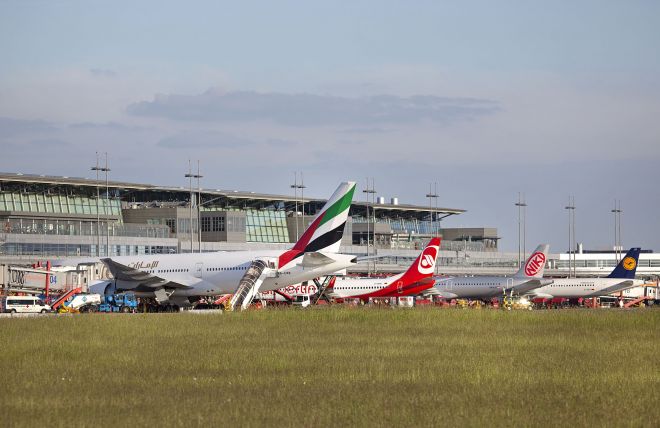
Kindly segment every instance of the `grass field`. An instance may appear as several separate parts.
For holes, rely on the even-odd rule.
[[[660,310],[574,310],[505,312],[496,310],[331,308],[303,310],[267,310],[215,315],[171,314],[125,315],[83,315],[0,320],[0,366],[3,386],[0,395],[0,425],[184,425],[219,424],[300,426],[537,425],[659,426],[660,414]]]

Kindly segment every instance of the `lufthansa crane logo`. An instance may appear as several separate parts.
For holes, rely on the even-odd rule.
[[[433,273],[434,268],[438,250],[438,246],[430,246],[425,249],[420,258],[418,265],[418,270],[420,274],[429,274]]]
[[[536,252],[529,258],[525,266],[524,272],[528,276],[535,276],[541,269],[544,265],[546,260],[546,256],[541,252]]]
[[[636,260],[632,257],[628,257],[624,258],[622,265],[625,270],[632,271],[636,266]]]

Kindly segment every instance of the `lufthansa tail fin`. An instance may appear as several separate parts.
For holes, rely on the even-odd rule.
[[[641,251],[641,248],[631,248],[626,254],[625,256],[608,276],[608,278],[634,279],[638,262],[639,255]]]
[[[549,244],[540,244],[530,256],[525,263],[515,275],[518,278],[542,278],[543,276],[549,250]]]
[[[407,285],[415,283],[432,276],[434,273],[436,261],[439,251],[441,240],[442,239],[434,236],[422,252],[404,274],[399,279],[399,281],[403,281],[404,285]]]

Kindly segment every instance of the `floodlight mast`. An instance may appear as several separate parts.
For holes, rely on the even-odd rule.
[[[304,222],[304,189],[305,189],[303,173],[301,171],[300,174],[301,181],[298,184],[298,172],[294,172],[294,183],[289,187],[294,189],[295,209],[295,216],[296,238],[296,243],[299,239],[298,213],[298,189],[302,190],[301,191],[302,216],[303,224],[303,230],[305,225]]]
[[[109,200],[109,189],[108,172],[112,171],[108,167],[108,155],[105,151],[105,167],[99,167],[99,159],[98,152],[96,152],[96,166],[92,167],[91,170],[96,172],[96,177],[97,199],[96,203],[97,207],[97,256],[101,257],[100,244],[100,220],[99,201],[100,197],[99,182],[99,172],[105,172],[106,196],[106,209],[110,209]],[[109,228],[107,212],[106,213],[106,256],[110,257],[109,240]]]
[[[569,241],[569,248],[568,252],[569,260],[569,278],[571,275],[571,253],[572,255],[572,261],[573,263],[572,272],[573,277],[576,277],[576,269],[575,250],[574,246],[575,238],[575,202],[573,196],[569,196],[569,202],[565,209],[568,210],[569,218],[568,217]]]
[[[521,267],[526,255],[526,209],[527,205],[525,201],[525,195],[518,192],[518,200],[515,204],[518,208],[518,267]],[[522,230],[522,242],[521,239],[521,228]]]
[[[192,253],[194,252],[193,245],[194,240],[193,219],[193,201],[194,197],[192,184],[193,178],[198,179],[198,193],[199,191],[199,179],[203,177],[199,173],[199,160],[198,163],[198,173],[193,175],[192,170],[191,161],[189,158],[189,172],[183,177],[189,178],[190,200],[189,208],[190,220],[190,252]],[[201,241],[200,243],[200,253],[201,251]],[[199,204],[197,204],[198,208],[199,211]],[[198,216],[199,219],[199,213]]]
[[[364,192],[366,197],[366,212],[367,234],[367,260],[370,254],[370,224],[371,219],[369,213],[370,195],[373,199],[376,193],[374,181],[374,177],[366,178],[367,184],[366,189],[362,191]],[[373,210],[374,230],[374,251],[375,249],[375,206]],[[371,275],[371,266],[369,261],[367,261],[368,269],[368,274]],[[372,204],[375,205],[375,198]]]

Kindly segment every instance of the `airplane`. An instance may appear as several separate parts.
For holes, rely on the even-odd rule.
[[[549,249],[548,244],[541,244],[535,250],[516,274],[511,277],[491,276],[451,277],[435,277],[435,287],[426,290],[424,294],[437,296],[447,299],[465,298],[480,299],[487,299],[501,296],[506,293],[523,295],[534,289],[550,284],[554,281],[542,278]]]
[[[235,293],[244,275],[258,272],[263,281],[260,290],[273,290],[344,270],[357,262],[357,257],[338,253],[355,188],[355,182],[343,182],[336,190],[293,247],[286,251],[272,250],[126,256],[110,257],[101,259],[112,275],[113,279],[97,281],[89,287],[91,293],[108,294],[125,291],[133,292],[137,297],[154,297],[160,303],[169,303],[175,305],[188,305],[191,297],[208,296]],[[56,262],[60,265],[75,266],[80,263],[65,260]],[[252,264],[261,261],[260,270],[255,270]]]
[[[533,298],[585,298],[604,296],[637,286],[642,285],[645,281],[634,279],[641,248],[631,248],[625,256],[608,276],[604,278],[568,278],[554,279],[553,283],[530,291],[528,295]]]
[[[363,278],[337,277],[331,282],[326,291],[327,296],[333,298],[359,298],[363,300],[367,300],[372,297],[395,297],[415,295],[432,287],[434,283],[433,276],[436,261],[440,246],[441,238],[435,237],[428,244],[406,272],[394,276],[383,278]]]

